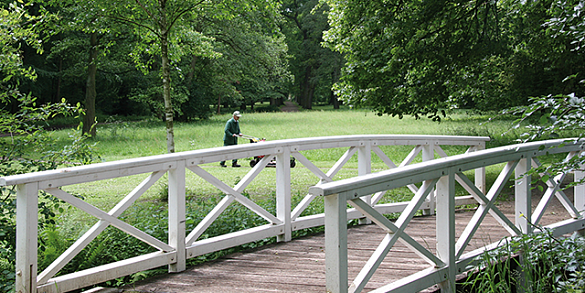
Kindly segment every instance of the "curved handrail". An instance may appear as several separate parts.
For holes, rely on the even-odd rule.
[[[559,235],[585,229],[583,214],[585,210],[585,185],[575,185],[574,203],[565,195],[560,186],[566,174],[553,174],[547,183],[548,188],[534,211],[531,205],[531,179],[525,175],[530,168],[539,166],[538,156],[567,153],[566,161],[577,155],[583,155],[585,148],[585,139],[558,139],[500,147],[428,161],[399,168],[318,185],[309,188],[309,193],[315,196],[323,196],[325,200],[326,233],[325,238],[327,292],[360,292],[397,239],[404,241],[419,255],[429,263],[429,269],[378,288],[379,292],[417,292],[437,284],[446,292],[454,291],[456,275],[466,269],[476,256],[486,250],[495,248],[499,244],[493,244],[465,254],[465,249],[487,213],[492,214],[512,236],[534,232],[533,225],[538,225],[551,198],[555,195],[573,218],[550,226]],[[346,287],[348,277],[346,215],[342,212],[348,202],[387,232],[391,239],[381,244],[350,286]],[[404,232],[409,222],[431,188],[436,188],[437,250],[435,255]],[[364,204],[361,198],[370,194],[409,185],[416,182],[423,182],[421,188],[395,223],[390,222],[375,209]],[[458,239],[455,234],[455,182],[469,191],[479,204],[479,208]],[[474,188],[463,172],[469,170],[496,165],[506,163],[502,171],[487,194]],[[501,190],[514,172],[515,176],[515,218],[510,221],[494,204]],[[583,170],[571,170],[575,173],[575,181],[580,183],[584,176]]]
[[[227,159],[236,159],[281,153],[283,148],[290,148],[292,152],[320,149],[339,148],[364,145],[368,143],[375,145],[447,145],[484,146],[490,137],[459,136],[418,135],[351,135],[343,136],[315,137],[270,141],[254,144],[241,144],[234,146],[227,146],[168,154],[106,162],[74,167],[15,175],[0,178],[0,186],[16,185],[39,181],[54,180],[76,176],[82,176],[96,172],[108,172],[123,169],[130,170],[134,168],[160,164],[181,160],[187,161],[187,166],[218,162]],[[80,178],[78,181],[66,183],[71,184],[90,181],[95,181],[89,178],[85,179]],[[140,170],[136,170],[133,174],[145,173]],[[172,168],[172,166],[162,167],[162,169]],[[120,176],[127,176],[125,173]]]

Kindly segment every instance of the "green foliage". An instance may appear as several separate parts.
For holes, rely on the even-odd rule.
[[[323,32],[329,28],[327,21],[328,5],[321,3],[317,0],[310,0],[296,1],[288,0],[283,2],[282,13],[286,21],[283,26],[282,30],[285,35],[291,58],[290,69],[294,77],[294,83],[288,90],[295,95],[297,101],[302,108],[309,109],[318,104],[330,104],[333,97],[331,86],[339,79],[343,59],[340,53],[322,46]]]
[[[436,1],[370,1],[367,6],[360,0],[351,1],[323,0],[332,8],[329,17],[330,28],[323,37],[329,47],[344,54],[347,60],[340,82],[335,85],[335,90],[345,102],[352,105],[373,108],[378,112],[397,116],[410,115],[417,117],[427,116],[438,121],[444,108],[475,108],[481,110],[496,110],[524,104],[530,96],[537,96],[559,91],[564,88],[560,81],[565,76],[576,73],[583,74],[583,55],[571,49],[580,46],[566,34],[558,34],[544,26],[554,14],[550,4],[554,1],[478,1],[474,0]],[[577,1],[568,1],[566,8],[568,12]],[[582,17],[573,16],[574,23],[582,23]],[[576,5],[575,15],[583,11]],[[563,2],[553,6],[565,7]]]
[[[12,96],[18,93],[17,86],[20,78],[29,79],[37,78],[32,68],[23,67],[21,46],[21,42],[33,48],[40,53],[43,51],[39,35],[44,21],[46,21],[47,16],[44,12],[38,16],[34,16],[28,13],[26,5],[15,2],[8,5],[8,8],[0,7],[0,101],[5,102]]]
[[[580,292],[585,281],[584,275],[585,269],[585,238],[574,233],[571,237],[557,239],[552,235],[552,231],[541,229],[540,233],[515,237],[496,250],[484,253],[480,258],[480,265],[468,275],[467,280],[461,283],[462,288],[457,292],[517,292],[521,290],[525,292]]]
[[[513,113],[521,116],[514,123],[515,128],[519,128],[522,123],[529,122],[520,138],[524,142],[543,139],[560,138],[567,138],[566,144],[582,143],[577,140],[584,138],[585,122],[585,99],[577,96],[573,93],[566,95],[552,95],[530,98],[531,104],[527,106],[516,107],[505,111],[505,113]],[[581,170],[585,164],[585,156],[580,155],[576,155],[567,160],[560,159],[530,170],[530,175],[534,175],[535,181],[539,178],[545,183],[551,176],[560,172],[570,172],[576,170]],[[572,186],[577,183],[572,183],[568,187]],[[542,176],[536,176],[539,174],[545,174]]]
[[[43,128],[46,120],[59,116],[68,116],[75,115],[80,112],[80,105],[70,106],[64,99],[59,103],[37,105],[36,99],[30,95],[23,94],[18,90],[19,78],[36,78],[33,70],[23,69],[19,54],[17,59],[3,60],[7,63],[0,67],[0,75],[5,77],[0,85],[0,132],[8,137],[0,138],[0,176],[5,176],[23,173],[55,169],[60,166],[67,165],[89,163],[96,159],[96,155],[93,151],[93,146],[86,144],[85,137],[78,134],[69,135],[70,142],[62,143],[63,147],[59,147],[60,142],[53,138],[50,133]],[[8,271],[14,272],[16,233],[15,214],[14,188],[0,187],[0,260],[0,271],[4,272]],[[4,9],[0,10],[1,18],[16,17],[0,27],[0,34],[19,32],[13,35],[8,43],[2,36],[2,57],[17,54],[17,50],[10,50],[11,46],[21,38],[29,42],[36,43],[38,36],[35,32],[35,27],[43,18],[31,18],[18,5],[12,5],[12,12]],[[57,210],[62,212],[59,200],[43,193],[39,199],[39,229],[50,238],[50,227],[54,227]],[[0,288],[5,292],[12,290],[15,277],[13,273],[1,273],[0,278]],[[17,110],[9,109],[12,104],[18,105]],[[41,244],[39,248],[46,251],[47,245]],[[47,247],[53,247],[52,243]]]

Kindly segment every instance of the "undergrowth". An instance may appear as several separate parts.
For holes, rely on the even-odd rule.
[[[517,292],[548,293],[553,292],[582,293],[585,287],[585,239],[576,233],[569,237],[555,237],[551,230],[538,227],[540,233],[529,234],[516,237],[505,241],[504,245],[492,251],[486,252],[480,256],[480,265],[472,269],[466,280],[458,284],[457,292],[465,293],[477,292],[500,293]]]

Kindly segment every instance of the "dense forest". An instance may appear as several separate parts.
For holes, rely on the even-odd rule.
[[[0,0],[2,11],[0,86],[0,101],[3,121],[0,132],[14,133],[15,126],[40,105],[45,105],[44,115],[62,105],[76,105],[83,118],[82,132],[94,137],[97,118],[115,115],[131,115],[157,117],[166,124],[167,152],[175,152],[173,122],[204,119],[226,107],[252,111],[256,102],[269,102],[275,109],[286,99],[293,100],[307,110],[315,104],[333,104],[336,109],[341,102],[353,107],[367,107],[381,115],[426,117],[439,121],[447,109],[462,108],[483,111],[491,111],[531,105],[531,99],[551,95],[583,96],[585,22],[582,16],[584,5],[580,0],[555,1],[477,0],[429,1],[293,0],[276,1],[258,0],[132,0],[118,1],[32,0],[28,2]]]
[[[336,103],[340,100],[356,106],[363,105],[391,115],[435,115],[437,110],[451,107],[496,110],[527,103],[528,97],[578,91],[575,80],[563,82],[566,77],[576,75],[582,78],[585,70],[581,44],[567,29],[580,26],[579,19],[566,19],[579,1],[379,1],[295,0],[273,1],[246,0],[176,1],[74,1],[36,0],[26,4],[17,2],[13,7],[21,7],[32,16],[45,16],[34,21],[42,42],[40,49],[27,42],[13,43],[22,58],[22,67],[33,69],[37,79],[7,78],[11,74],[2,70],[3,90],[10,83],[18,82],[20,91],[34,95],[40,104],[61,101],[62,97],[72,104],[81,103],[91,117],[96,113],[106,115],[153,115],[162,119],[171,112],[176,120],[204,119],[224,105],[251,109],[257,101],[269,101],[276,106],[284,99],[293,99],[309,110],[313,105]],[[3,108],[15,111],[19,103],[3,100]],[[1,0],[2,9],[9,9],[12,1]]]

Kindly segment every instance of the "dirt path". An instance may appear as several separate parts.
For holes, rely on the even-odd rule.
[[[281,111],[286,112],[297,112],[299,111],[299,107],[294,103],[290,101],[285,101],[284,104],[285,105],[281,107]]]

